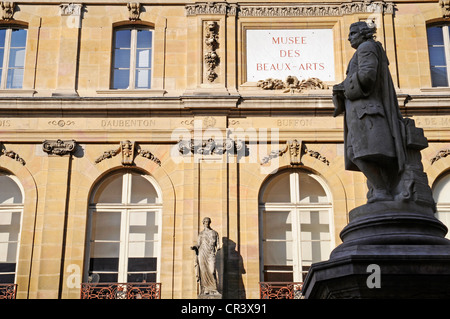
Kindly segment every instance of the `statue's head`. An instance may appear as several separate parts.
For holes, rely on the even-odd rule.
[[[202,222],[202,223],[205,227],[209,227],[209,226],[211,223],[211,219],[209,217],[205,217]]]
[[[352,24],[351,23],[350,30],[348,39],[350,42],[352,47],[356,49],[360,46],[359,45],[368,40],[374,39],[374,35],[376,31],[376,27],[374,26],[370,26],[364,21],[359,21],[361,22],[356,22]]]

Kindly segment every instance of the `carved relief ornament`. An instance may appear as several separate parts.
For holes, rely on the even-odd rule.
[[[60,5],[60,12],[61,16],[81,16],[81,10],[83,5],[82,4],[66,3]]]
[[[137,2],[131,2],[126,4],[129,12],[129,20],[132,21],[136,21],[140,19],[141,9],[141,4]]]
[[[443,18],[447,18],[450,17],[450,0],[439,0],[439,5],[441,6],[442,12],[442,16]]]
[[[193,4],[186,5],[186,16],[219,14],[224,15],[237,15],[245,17],[253,17],[270,16],[274,17],[293,16],[340,16],[348,14],[361,13],[381,13],[394,14],[394,3],[382,1],[357,1],[338,4],[317,4],[285,5],[279,6],[275,5],[265,6],[242,5],[230,4],[225,2],[215,3],[214,2],[206,3],[201,2]],[[439,0],[442,1],[449,1],[447,0]]]
[[[76,147],[76,141],[74,140],[63,140],[60,139],[56,140],[45,140],[43,143],[43,151],[49,154],[50,155],[57,155],[61,156],[68,155],[74,152]]]
[[[134,160],[137,155],[148,159],[154,162],[161,167],[161,161],[151,152],[147,150],[143,150],[134,142],[127,140],[121,142],[119,148],[106,151],[99,157],[95,161],[96,165],[104,160],[109,159],[119,154],[122,154],[122,165],[127,166],[134,165]]]
[[[271,160],[278,157],[288,153],[290,157],[290,165],[303,165],[301,161],[302,157],[306,154],[311,157],[315,158],[328,166],[331,165],[330,164],[327,158],[316,151],[308,149],[305,144],[301,141],[294,139],[286,142],[286,146],[281,149],[272,151],[268,156],[264,157],[261,161],[261,165],[267,164]]]
[[[2,12],[2,20],[12,20],[15,10],[15,6],[16,6],[14,2],[6,2],[4,1],[0,3],[0,4]]]
[[[218,41],[219,37],[218,33],[219,27],[218,23],[215,21],[206,21],[205,24],[205,41],[204,39],[206,51],[204,55],[204,60],[206,68],[206,77],[209,82],[214,82],[218,75],[215,71],[216,67],[219,65],[220,59],[218,54],[216,50],[217,50],[219,43]]]
[[[182,140],[178,142],[178,150],[180,155],[222,155],[226,153],[236,154],[241,151],[244,147],[244,141],[235,141],[229,138],[224,141],[217,141],[211,138],[207,140]]]
[[[193,4],[189,4],[185,6],[187,16],[200,15],[236,15],[238,7],[236,4],[231,4],[224,2],[200,2]]]
[[[20,157],[21,156],[17,153],[11,150],[7,150],[4,146],[5,145],[0,144],[0,156],[3,155],[12,159],[18,162],[23,165],[26,165],[26,163],[24,159]]]

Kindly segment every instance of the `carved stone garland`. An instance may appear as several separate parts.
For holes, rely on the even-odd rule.
[[[299,81],[297,77],[293,76],[288,76],[285,81],[278,79],[274,79],[270,78],[265,80],[261,80],[257,82],[257,86],[265,90],[284,90],[283,93],[300,93],[304,90],[328,89],[328,85],[319,79],[317,78],[310,78],[305,80]]]
[[[111,150],[106,151],[99,157],[95,161],[96,165],[106,159],[112,158],[120,153],[122,154],[122,165],[128,166],[134,165],[134,160],[136,155],[138,155],[148,159],[154,162],[161,167],[161,162],[154,154],[147,150],[143,150],[134,142],[127,140],[121,142],[119,148]]]
[[[23,165],[26,165],[26,163],[24,159],[19,156],[19,154],[11,150],[7,150],[2,143],[1,145],[0,143],[0,156],[3,155],[12,159],[18,162]]]
[[[219,45],[218,41],[219,37],[218,33],[219,31],[219,24],[215,21],[207,21],[205,24],[205,41],[204,39],[206,51],[204,55],[204,61],[206,69],[206,78],[210,83],[214,82],[218,75],[215,71],[216,67],[220,64],[220,59],[216,51]]]
[[[290,158],[290,165],[302,165],[301,159],[304,154],[307,154],[312,157],[317,159],[328,166],[330,165],[328,159],[324,156],[323,156],[318,152],[313,150],[309,150],[300,140],[300,142],[296,140],[288,141],[287,140],[285,148],[279,150],[275,150],[271,152],[268,156],[264,157],[261,162],[261,165],[267,164],[272,159],[283,155],[288,151]]]

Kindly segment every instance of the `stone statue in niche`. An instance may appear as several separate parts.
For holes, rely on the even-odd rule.
[[[210,297],[215,298],[219,298],[222,296],[218,291],[218,285],[216,264],[215,260],[217,249],[218,249],[219,239],[218,233],[210,227],[211,221],[210,217],[204,217],[203,222],[204,230],[199,233],[197,245],[190,247],[196,254],[195,263],[197,280],[200,285],[200,291],[199,298],[206,298]]]
[[[366,177],[369,190],[367,196],[368,203],[383,201],[413,201],[420,204],[434,207],[434,203],[426,175],[423,171],[420,151],[429,145],[421,129],[416,127],[413,120],[402,117],[399,107],[396,93],[388,66],[389,62],[386,54],[380,43],[374,40],[375,27],[371,27],[365,22],[356,22],[351,25],[348,39],[356,52],[348,64],[346,79],[333,87],[333,100],[335,107],[334,117],[345,112],[344,124],[345,164],[347,170],[361,171]]]

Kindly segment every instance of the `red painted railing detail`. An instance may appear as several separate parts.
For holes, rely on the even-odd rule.
[[[260,282],[260,299],[301,299],[302,297],[301,291],[303,283],[301,282]]]
[[[82,283],[81,288],[81,299],[160,299],[161,287],[161,283]]]

